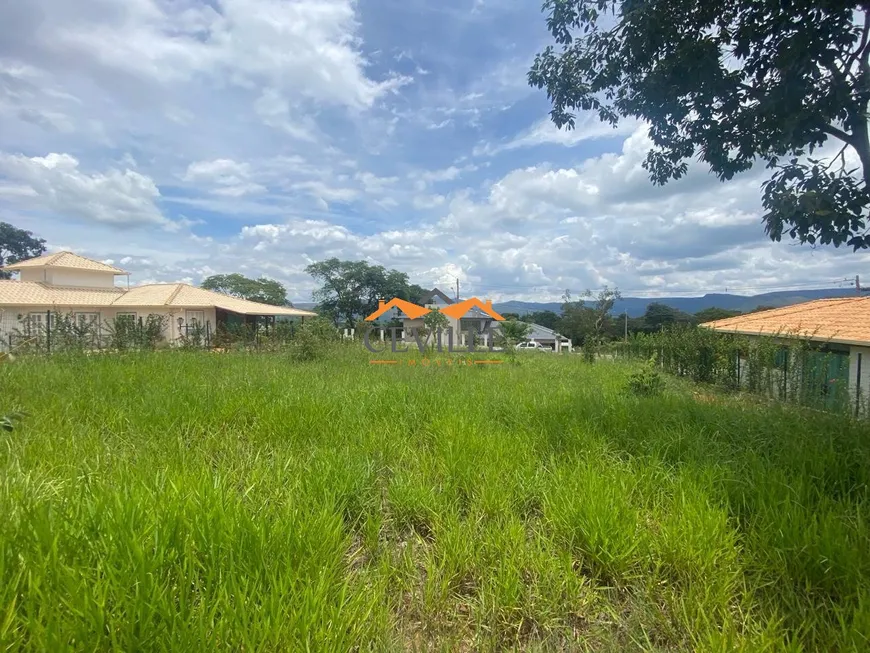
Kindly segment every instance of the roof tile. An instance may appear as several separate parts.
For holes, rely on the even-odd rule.
[[[66,251],[49,254],[8,265],[2,268],[8,270],[16,270],[40,267],[55,267],[107,272],[111,272],[115,274],[127,274],[127,272],[113,266]]]
[[[853,297],[847,298],[823,299],[704,323],[699,326],[721,332],[754,335],[780,335],[784,337],[799,337],[817,341],[870,346],[870,297]]]
[[[154,284],[134,287],[127,290],[116,288],[101,289],[56,287],[40,282],[4,281],[0,282],[0,306],[49,306],[72,307],[148,307],[208,308],[214,307],[241,314],[256,315],[317,316],[314,312],[287,307],[268,305],[237,298],[181,283],[171,284]]]

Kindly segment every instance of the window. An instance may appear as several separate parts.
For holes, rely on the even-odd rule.
[[[75,314],[76,325],[81,328],[94,325],[99,321],[99,313],[85,312],[81,312]]]
[[[37,335],[45,332],[46,326],[46,312],[30,312],[25,320],[25,333],[28,335]]]
[[[120,321],[127,321],[131,323],[135,323],[137,315],[135,312],[120,312],[116,314],[116,319]]]
[[[191,327],[198,326],[204,326],[205,320],[204,315],[204,311],[186,311],[186,321],[187,325]]]

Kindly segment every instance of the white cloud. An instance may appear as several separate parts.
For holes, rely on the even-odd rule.
[[[161,212],[156,203],[161,195],[152,179],[132,170],[110,169],[104,172],[89,173],[82,171],[78,159],[68,154],[51,153],[44,157],[0,154],[0,172],[30,189],[22,195],[24,205],[39,209],[46,209],[61,215],[74,216],[83,221],[119,226],[158,225],[169,228],[174,226]]]
[[[188,167],[183,177],[185,181],[201,183],[211,187],[211,193],[231,197],[238,197],[265,192],[267,190],[265,186],[251,181],[251,174],[250,165],[246,163],[238,163],[229,159],[218,159],[210,161],[202,161],[191,163]]]
[[[189,81],[200,74],[242,87],[271,88],[297,100],[308,99],[354,108],[370,107],[381,96],[394,90],[410,80],[395,74],[379,80],[369,78],[356,34],[358,28],[353,0],[219,0],[214,7],[207,3],[186,2],[169,4],[155,0],[128,0],[119,3],[102,0],[78,0],[73,7],[63,0],[32,0],[26,3],[4,4],[0,9],[0,34],[5,37],[0,55],[16,46],[16,54],[25,53],[39,65],[64,66],[91,74],[104,83],[122,74],[163,84]]]
[[[613,138],[629,136],[638,129],[640,123],[632,119],[623,119],[615,126],[602,122],[596,113],[586,112],[578,117],[573,130],[566,127],[560,129],[548,118],[541,119],[529,128],[507,141],[499,144],[483,143],[475,147],[474,156],[492,156],[502,152],[551,144],[573,147],[587,141],[605,138]]]

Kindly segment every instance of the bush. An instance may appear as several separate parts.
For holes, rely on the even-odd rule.
[[[317,317],[305,322],[297,331],[290,349],[291,358],[295,361],[304,362],[315,360],[323,357],[330,346],[339,340],[339,332],[330,320],[322,317]]]
[[[656,396],[662,393],[664,382],[657,368],[657,357],[654,355],[644,363],[640,369],[629,377],[628,389],[632,394],[645,397]]]

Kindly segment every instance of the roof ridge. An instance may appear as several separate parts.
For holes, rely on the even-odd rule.
[[[182,290],[183,286],[188,285],[178,281],[175,285],[176,287],[164,303],[164,305],[170,305]]]
[[[22,282],[18,283],[35,283],[47,289],[70,290],[82,290],[92,292],[127,292],[125,289],[114,286],[110,288],[104,287],[75,286],[59,285],[42,281]]]
[[[46,265],[51,265],[55,263],[59,258],[67,254],[70,254],[71,252],[64,250],[56,253],[48,258]]]

